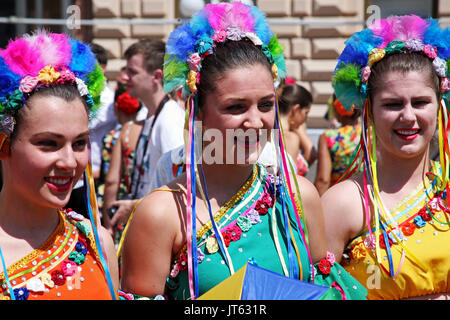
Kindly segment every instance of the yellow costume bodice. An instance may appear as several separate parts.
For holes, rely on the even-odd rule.
[[[436,194],[436,188],[431,184],[425,181],[425,185],[420,186],[414,193],[390,211],[395,222],[385,223],[387,237],[390,244],[390,253],[392,257],[392,265],[389,264],[389,251],[384,243],[384,233],[380,232],[380,264],[378,264],[374,242],[375,231],[372,230],[372,237],[367,228],[358,236],[351,240],[344,253],[342,264],[344,268],[364,286],[368,289],[368,299],[382,299],[386,300],[403,299],[441,293],[450,293],[450,212],[447,200],[445,195]],[[401,232],[395,232],[399,237],[392,235],[396,221]],[[403,239],[403,247],[400,243],[399,239]],[[372,221],[372,229],[375,223]]]

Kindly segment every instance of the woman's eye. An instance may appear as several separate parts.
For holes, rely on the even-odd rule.
[[[237,105],[228,106],[226,109],[226,110],[231,111],[238,111],[243,109],[244,107],[244,106],[240,104],[235,104]]]
[[[398,108],[402,106],[402,104],[400,103],[385,103],[383,106],[387,108]]]
[[[56,141],[48,140],[43,140],[36,143],[40,146],[45,147],[55,147],[57,146],[57,142]]]
[[[268,102],[264,102],[259,104],[258,107],[261,109],[272,109],[274,107],[274,103],[269,101]]]
[[[82,140],[77,141],[73,144],[73,148],[76,150],[83,149],[87,146],[88,141],[84,139]]]
[[[427,105],[429,102],[424,100],[420,101],[417,101],[413,102],[413,106],[414,106],[418,107]]]

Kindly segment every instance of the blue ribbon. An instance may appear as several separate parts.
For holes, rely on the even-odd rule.
[[[210,218],[214,232],[217,236],[216,236],[219,247],[222,253],[228,267],[230,267],[230,263],[229,262],[226,254],[224,254],[225,250],[224,245],[221,240],[219,231],[217,228],[212,212],[207,190],[206,182],[202,166],[200,163],[200,169],[203,183],[204,187],[204,191],[206,199],[208,206],[208,210]]]
[[[396,274],[394,274],[393,260],[389,243],[389,239],[386,230],[380,218],[380,225],[381,225],[385,243],[386,249],[388,256],[390,270],[390,274],[392,277]]]
[[[0,249],[0,256],[2,263],[3,268],[6,282],[10,293],[11,300],[16,300],[15,296],[14,291],[9,280],[9,278],[7,274],[7,270],[3,254],[1,248]]]
[[[286,184],[284,183],[284,179],[281,179],[282,186],[280,196],[281,196],[282,212],[282,217],[284,221],[284,230],[286,237],[290,271],[289,272],[291,278],[298,278],[298,273],[296,261],[296,256],[294,255],[291,241],[295,241],[290,236],[288,220],[286,206],[286,196],[288,193],[286,188]],[[275,129],[281,130],[279,124],[278,106],[276,105],[275,111],[275,115],[276,121],[274,125]],[[278,163],[280,168],[282,177],[286,177],[283,167],[282,163]],[[279,143],[280,156],[282,156],[284,151],[281,146],[281,143]],[[294,201],[294,198],[289,200]],[[281,131],[279,135],[281,137]],[[299,260],[298,263],[302,263]]]
[[[192,139],[191,150],[191,164],[189,169],[191,170],[191,179],[192,201],[192,230],[192,257],[194,281],[194,298],[196,299],[199,295],[199,289],[198,268],[197,245],[196,219],[196,185],[195,162],[195,152],[194,154],[195,146],[195,136],[194,132],[195,114],[192,120],[192,125],[193,127],[191,141]]]
[[[91,222],[96,243],[97,243],[99,255],[106,277],[108,283],[108,287],[113,300],[116,300],[116,296],[114,288],[108,267],[104,258],[96,226],[95,225],[91,205],[89,199],[90,190],[89,185],[89,180],[88,182],[86,171],[84,173],[84,183],[85,189],[84,198],[86,206],[88,210],[89,216]]]

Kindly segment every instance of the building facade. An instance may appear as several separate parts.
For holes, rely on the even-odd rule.
[[[337,57],[342,50],[346,39],[355,32],[359,31],[372,19],[379,17],[383,18],[391,14],[405,14],[412,13],[425,17],[440,18],[441,23],[450,25],[450,0],[252,0],[242,2],[250,2],[258,6],[267,16],[285,51],[288,75],[313,93],[314,102],[308,121],[309,128],[324,128],[329,124],[324,118],[327,108],[327,102],[332,93],[331,80]],[[46,27],[57,32],[67,32],[87,42],[94,42],[106,48],[109,56],[106,74],[109,80],[113,81],[121,68],[126,64],[122,54],[131,44],[141,38],[155,37],[165,40],[173,29],[181,21],[177,18],[188,18],[189,14],[214,0],[16,0],[1,0],[0,5],[0,16],[14,15],[18,17],[68,19],[72,13],[67,10],[71,4],[80,8],[79,19],[106,19],[108,21],[73,29],[63,25],[47,25]],[[6,38],[37,28],[37,24],[16,24],[14,29],[10,24],[5,24],[0,33],[1,46],[5,45]],[[140,19],[146,19],[150,24],[139,24]],[[125,19],[119,24],[109,19]]]

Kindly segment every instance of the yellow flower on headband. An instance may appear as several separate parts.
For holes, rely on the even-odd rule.
[[[272,63],[272,65],[271,69],[273,78],[276,79],[278,78],[278,68],[276,64],[274,63]]]
[[[196,71],[190,70],[188,76],[186,80],[186,84],[189,88],[192,93],[195,93],[197,90],[196,84],[197,80],[197,73],[195,72]]]
[[[53,68],[52,66],[48,65],[40,70],[38,74],[38,78],[39,82],[46,84],[49,84],[54,82],[60,77],[60,73]]]
[[[385,55],[386,54],[384,49],[374,48],[369,54],[369,66],[372,66],[373,64],[374,63],[380,61]]]

